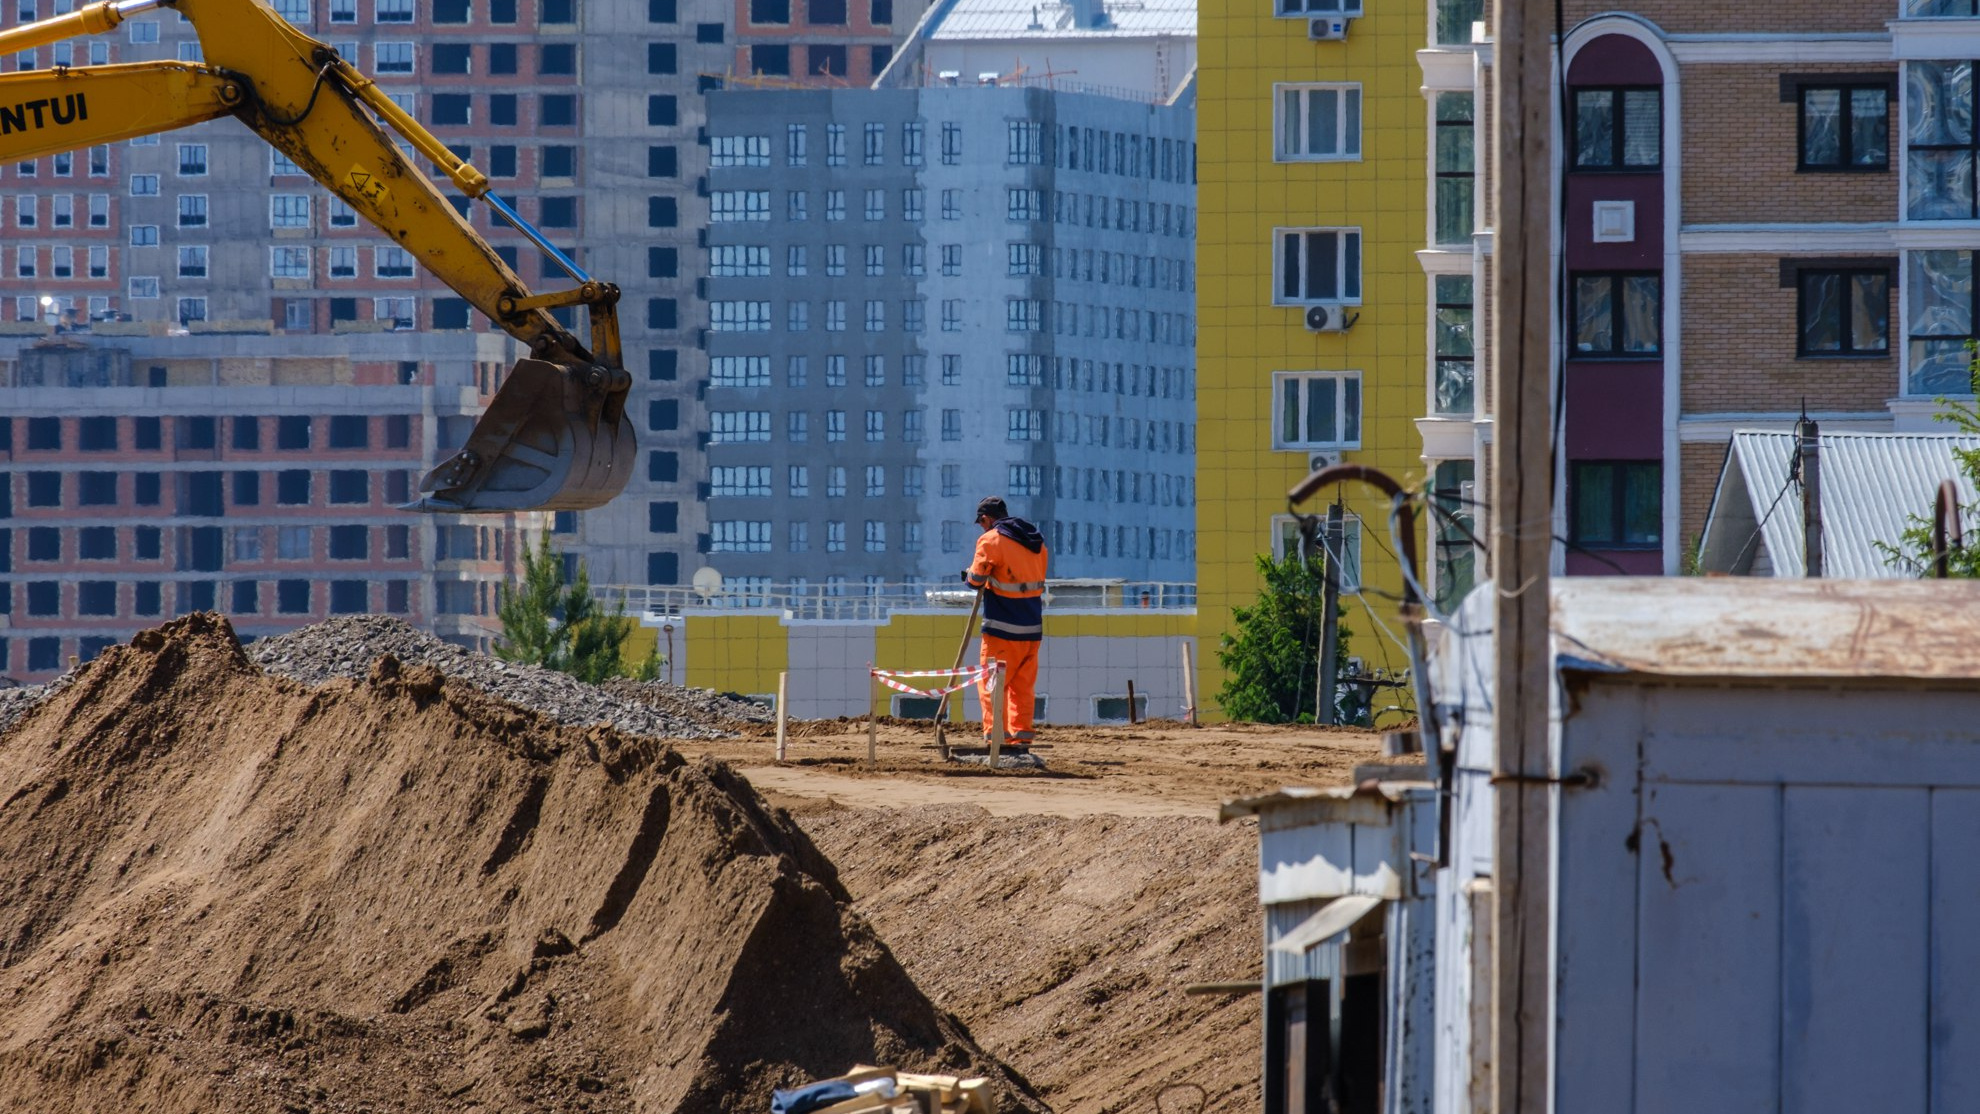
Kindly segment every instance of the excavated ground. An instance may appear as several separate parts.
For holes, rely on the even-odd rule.
[[[391,620],[340,620],[240,650],[221,619],[196,616],[143,635],[55,685],[0,695],[0,1109],[211,1111],[764,1111],[769,1087],[838,1072],[858,1060],[995,1074],[1003,1111],[1249,1111],[1258,1105],[1258,999],[1184,996],[1185,983],[1258,978],[1255,825],[1214,821],[1218,801],[1287,784],[1337,784],[1378,751],[1373,736],[1331,729],[1157,725],[1050,730],[1044,771],[998,772],[941,762],[928,723],[883,723],[871,768],[864,721],[796,723],[785,763],[755,710],[677,686],[589,686],[459,651]],[[677,735],[666,743],[620,733],[643,728]]]
[[[576,731],[386,657],[362,681],[334,680],[313,689],[255,668],[220,618],[199,614],[105,652],[0,740],[0,1109],[66,1114],[128,1108],[152,1111],[764,1111],[771,1087],[836,1073],[858,1060],[993,1074],[1006,1104],[1042,1111],[1026,1088],[920,992],[849,901],[832,867],[806,836],[725,767],[602,727]]]

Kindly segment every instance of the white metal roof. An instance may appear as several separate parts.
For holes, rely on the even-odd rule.
[[[938,13],[927,36],[935,40],[1051,38],[1142,38],[1160,36],[1195,37],[1197,6],[1195,0],[1092,0],[1092,8],[1105,11],[1108,23],[1105,27],[1079,26],[1090,21],[1075,18],[1075,4],[1047,0],[956,0]]]
[[[1840,578],[1892,578],[1912,575],[1890,565],[1875,543],[1897,544],[1913,515],[1930,518],[1939,483],[1949,478],[1958,483],[1963,504],[1980,497],[1953,457],[1954,449],[1980,449],[1980,435],[1825,433],[1820,438],[1820,497],[1825,575]],[[1792,432],[1736,431],[1700,550],[1706,571],[1797,577],[1805,575],[1801,488],[1788,480],[1798,441]]]
[[[1971,616],[1980,613],[1980,580],[1895,580],[1571,577],[1552,580],[1554,648],[1561,669],[1712,678],[1885,678],[1893,680],[1968,680],[1980,678],[1980,640],[1972,637]],[[1490,593],[1484,588],[1467,600],[1462,622],[1490,622]]]

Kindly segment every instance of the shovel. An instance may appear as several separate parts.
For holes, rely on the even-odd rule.
[[[955,660],[954,669],[959,671],[966,656],[969,642],[974,633],[977,618],[981,608],[984,589],[978,588],[976,595]],[[946,707],[950,693],[944,693],[939,699],[936,714],[936,739],[940,755],[945,760],[949,758],[949,750],[946,738]]]

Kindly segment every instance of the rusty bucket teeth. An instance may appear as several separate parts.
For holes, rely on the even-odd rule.
[[[622,405],[598,407],[596,393],[577,382],[571,371],[551,362],[525,358],[516,364],[458,452],[428,473],[419,487],[424,496],[403,509],[441,513],[495,513],[540,510],[583,510],[601,506],[620,493],[630,475],[635,457],[635,433]]]

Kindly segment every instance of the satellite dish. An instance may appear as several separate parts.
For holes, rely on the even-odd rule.
[[[694,591],[704,600],[709,599],[721,590],[723,583],[723,576],[713,567],[703,567],[694,574],[691,581]]]

